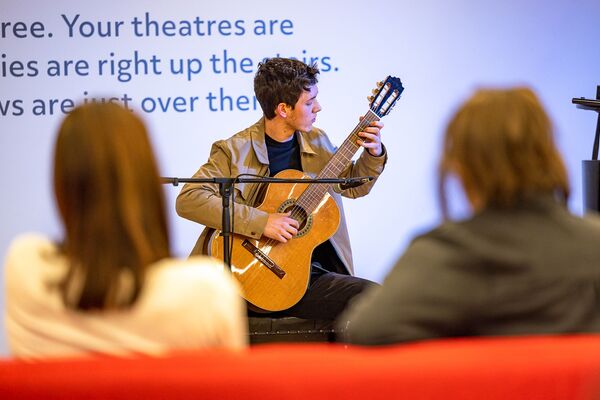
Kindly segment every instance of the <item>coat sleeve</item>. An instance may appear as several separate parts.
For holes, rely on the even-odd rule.
[[[219,192],[218,184],[210,183],[189,183],[184,185],[176,200],[176,211],[182,217],[212,228],[221,229],[222,221],[222,199]],[[268,218],[267,213],[243,203],[243,199],[237,198],[233,207],[235,215],[234,226],[235,233],[259,239],[262,235]],[[226,177],[231,176],[231,153],[223,141],[218,141],[212,145],[209,159],[193,176],[193,178],[203,178]]]

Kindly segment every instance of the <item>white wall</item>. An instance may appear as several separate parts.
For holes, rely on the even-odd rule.
[[[544,101],[556,125],[558,142],[567,163],[573,187],[572,210],[581,213],[580,160],[590,158],[596,115],[572,106],[571,97],[593,97],[600,80],[600,3],[596,0],[516,0],[394,1],[390,0],[307,2],[245,1],[209,2],[205,1],[133,2],[106,0],[101,2],[1,0],[0,7],[0,86],[0,106],[21,99],[20,107],[0,114],[0,180],[3,186],[0,213],[0,258],[4,257],[12,237],[24,231],[38,231],[59,239],[60,231],[51,197],[50,162],[55,131],[62,115],[59,109],[39,116],[33,115],[32,102],[102,96],[130,97],[129,105],[140,112],[149,125],[164,176],[188,177],[206,160],[210,143],[248,126],[261,116],[258,110],[211,111],[206,96],[223,90],[227,96],[252,98],[253,67],[261,58],[273,56],[318,57],[323,69],[320,79],[320,101],[323,108],[315,125],[325,129],[337,144],[344,139],[367,108],[366,97],[376,82],[392,74],[401,78],[406,88],[402,99],[385,121],[383,135],[390,157],[386,171],[368,198],[345,202],[358,275],[380,281],[413,235],[438,223],[434,174],[442,130],[452,111],[476,86],[531,85]],[[207,35],[207,21],[199,25],[204,35],[144,37],[145,13],[159,23],[201,20],[227,21]],[[177,217],[173,207],[178,188],[167,187],[176,254],[187,255],[202,227]],[[144,59],[154,58],[157,73],[124,75],[99,74],[98,60],[132,59],[135,51]],[[143,98],[198,97],[194,111],[140,111]],[[112,37],[82,37],[76,27],[71,38],[67,21],[102,23],[103,31],[108,21],[123,21],[118,37],[113,26]],[[170,59],[201,63],[202,70],[189,78],[168,72]],[[71,67],[67,76],[49,77],[46,69],[49,61],[79,61],[79,76]],[[236,73],[231,62],[225,74],[222,63],[214,71],[210,56],[222,57],[224,51],[238,63]],[[272,34],[258,35],[253,30],[258,21],[277,20]],[[37,62],[37,75],[30,69],[20,70],[15,62]],[[0,325],[0,355],[7,352],[2,322]],[[16,36],[12,26],[23,21],[39,39],[18,25]],[[138,37],[133,30],[134,17],[140,20]],[[88,34],[90,25],[84,23],[82,32]]]

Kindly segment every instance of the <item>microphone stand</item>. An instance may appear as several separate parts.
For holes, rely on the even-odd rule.
[[[224,262],[230,270],[231,269],[230,248],[230,237],[233,233],[231,229],[230,213],[229,211],[233,185],[236,183],[305,183],[328,184],[334,184],[343,185],[347,188],[359,186],[374,179],[374,177],[367,177],[341,178],[323,178],[319,179],[305,178],[290,179],[284,178],[264,177],[244,178],[226,177],[204,178],[189,178],[167,177],[161,177],[162,183],[177,186],[181,183],[213,183],[219,185],[219,191],[222,201],[222,225],[221,234],[223,237],[223,244]]]

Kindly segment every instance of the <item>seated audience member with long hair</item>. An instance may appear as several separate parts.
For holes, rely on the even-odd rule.
[[[133,113],[115,104],[89,104],[78,107],[63,120],[55,145],[54,164],[54,194],[64,229],[64,238],[58,244],[38,234],[25,234],[14,241],[7,256],[5,270],[6,298],[6,325],[10,350],[14,356],[25,358],[59,357],[95,354],[127,355],[132,353],[159,354],[172,350],[214,347],[240,349],[247,343],[245,309],[236,282],[223,271],[223,263],[210,258],[198,257],[184,261],[171,258],[164,199],[157,167],[145,126]]]
[[[442,337],[496,335],[544,334],[600,331],[600,219],[596,216],[577,217],[569,213],[565,204],[569,193],[566,169],[553,142],[551,123],[535,94],[527,87],[505,90],[479,90],[459,109],[447,128],[440,168],[440,194],[442,209],[447,217],[444,183],[451,174],[459,178],[474,215],[463,221],[447,221],[437,228],[413,240],[386,278],[381,288],[372,289],[350,306],[338,322],[346,330],[346,340],[358,344],[382,344]]]

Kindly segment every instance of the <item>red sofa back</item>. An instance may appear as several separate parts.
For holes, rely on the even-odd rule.
[[[142,356],[133,358],[98,357],[87,359],[68,359],[38,362],[7,360],[0,361],[0,399],[142,399],[146,400],[159,399],[333,399],[337,400],[360,399],[484,399],[488,400],[525,399],[600,399],[600,334],[508,338],[450,339],[384,347],[368,348],[329,344],[276,344],[255,346],[244,352],[204,351],[173,354],[159,358]]]

